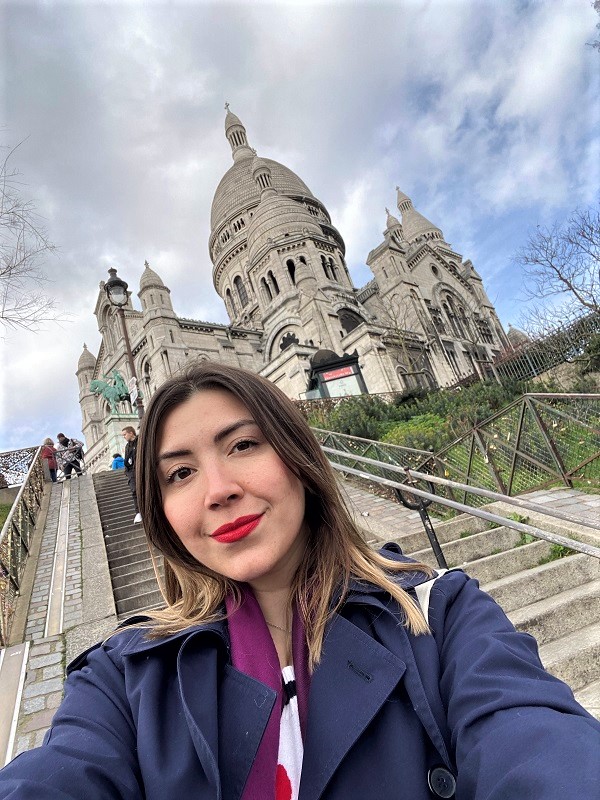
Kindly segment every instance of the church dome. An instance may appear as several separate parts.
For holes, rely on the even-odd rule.
[[[213,200],[211,211],[211,232],[215,232],[221,224],[249,206],[256,205],[260,202],[260,191],[252,175],[254,158],[252,153],[249,157],[238,161],[225,173],[216,190]],[[266,158],[261,158],[269,167],[271,174],[273,188],[283,195],[292,196],[306,196],[314,199],[314,196],[306,185],[293,171],[276,161]]]
[[[78,371],[86,369],[93,369],[96,364],[96,359],[88,349],[86,344],[84,343],[82,352],[79,359],[78,364]]]
[[[274,242],[287,235],[294,234],[324,236],[321,227],[302,204],[290,198],[275,192],[264,196],[253,216],[248,232],[248,256],[251,263],[270,238]]]
[[[145,288],[154,287],[166,288],[160,276],[152,269],[150,267],[147,261],[145,263],[145,268],[140,280],[140,291],[144,290]]]
[[[402,225],[404,238],[407,242],[411,243],[421,237],[443,240],[443,234],[441,230],[415,209],[410,198],[396,186],[397,192],[397,205],[402,215]]]

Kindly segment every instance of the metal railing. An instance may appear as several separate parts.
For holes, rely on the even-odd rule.
[[[366,457],[384,463],[402,466],[411,466],[416,468],[433,457],[433,453],[425,450],[415,449],[321,429],[313,427],[312,430],[321,445],[324,449],[329,447],[343,452],[349,456]],[[360,459],[356,461],[357,465]]]
[[[561,483],[571,488],[575,479],[600,487],[600,394],[535,394],[531,393],[523,396],[475,427],[471,431],[436,454],[423,460],[419,466],[420,471],[452,479],[459,483],[497,491],[504,495],[511,496]],[[475,505],[484,502],[481,495],[469,495],[464,489],[458,493],[464,503]],[[451,498],[457,497],[455,488],[447,487],[445,494]]]
[[[0,454],[0,468],[6,476],[8,465],[12,471],[8,473],[14,477],[22,476],[23,482],[0,533],[0,647],[8,646],[10,627],[20,589],[23,572],[28,555],[41,504],[44,487],[44,476],[39,447]]]
[[[380,462],[415,468],[421,472],[452,479],[457,485],[442,488],[442,495],[469,505],[478,505],[485,501],[484,495],[458,488],[459,485],[473,486],[498,492],[505,496],[511,496],[560,483],[571,488],[575,479],[600,487],[600,394],[554,394],[530,393],[523,396],[481,423],[436,454],[312,428],[322,446],[329,447],[360,457],[368,457]],[[357,463],[347,461],[348,465],[356,467]]]
[[[400,495],[420,499],[422,507],[426,503],[435,502],[452,509],[484,520],[549,542],[600,559],[600,547],[541,529],[535,526],[451,499],[435,493],[434,484],[446,487],[452,492],[458,491],[494,501],[499,501],[546,516],[572,523],[598,531],[598,525],[583,518],[573,516],[537,503],[484,489],[386,462],[379,461],[325,446],[324,451],[333,468],[342,473],[375,482],[394,490],[400,500]],[[437,538],[434,543],[425,528],[440,566],[446,566],[440,559]],[[417,481],[430,488],[418,488]],[[419,508],[419,503],[412,503],[411,507]],[[348,462],[353,462],[354,466],[350,466]],[[358,464],[364,468],[358,469]]]

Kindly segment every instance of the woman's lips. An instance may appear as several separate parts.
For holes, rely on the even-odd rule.
[[[260,514],[241,517],[230,523],[225,524],[212,533],[210,537],[222,543],[229,543],[237,541],[249,535],[258,525],[263,515]]]

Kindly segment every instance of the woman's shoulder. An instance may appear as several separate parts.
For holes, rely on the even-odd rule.
[[[78,655],[67,667],[67,675],[84,667],[90,665],[98,660],[110,660],[120,671],[124,671],[128,657],[134,657],[139,654],[147,656],[156,651],[162,652],[163,648],[170,644],[179,644],[189,636],[202,631],[210,631],[223,634],[223,623],[210,623],[193,625],[171,633],[157,636],[153,631],[154,623],[151,617],[145,616],[136,616],[126,620],[113,632]]]

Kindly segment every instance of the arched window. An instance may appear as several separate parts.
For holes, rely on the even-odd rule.
[[[269,303],[272,299],[272,295],[271,290],[265,278],[263,277],[260,282],[260,284],[264,299]]]
[[[349,333],[357,327],[364,321],[358,314],[351,310],[346,308],[339,310],[338,315],[344,334],[344,335]]]
[[[240,302],[242,308],[248,304],[248,297],[247,293],[246,288],[243,283],[241,278],[238,274],[234,279],[233,283],[237,291]]]
[[[455,335],[460,338],[461,336],[461,332],[457,321],[457,317],[452,299],[449,295],[446,295],[445,300],[443,304],[443,308],[449,321],[452,330]]]
[[[227,289],[225,295],[226,304],[231,315],[231,316],[235,316],[237,313],[237,309],[234,298],[230,290],[231,289]]]
[[[324,255],[321,255],[321,261],[324,273],[327,279],[330,279],[329,269],[327,261]]]
[[[306,260],[304,256],[300,256],[299,259],[300,262],[305,265],[307,264]]]
[[[296,285],[295,276],[296,267],[293,259],[289,259],[285,262],[293,285]]]
[[[152,368],[149,360],[145,360],[143,363],[141,373],[142,373],[143,391],[145,396],[146,402],[149,398],[151,394],[150,387],[151,380],[152,374]]]
[[[329,261],[329,266],[332,280],[337,281],[338,281],[338,277],[336,269],[336,266],[332,258],[330,257],[328,261]]]
[[[273,292],[274,295],[278,295],[280,291],[279,288],[277,281],[272,271],[269,271],[267,276],[271,285]]]
[[[294,344],[299,344],[299,340],[295,333],[289,331],[284,334],[281,340],[280,345],[280,350],[283,351],[289,347]]]

